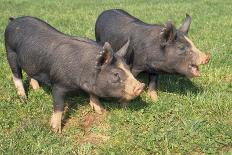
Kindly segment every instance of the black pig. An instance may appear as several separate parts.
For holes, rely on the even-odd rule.
[[[37,81],[47,83],[51,85],[54,102],[54,111],[51,120],[51,125],[55,131],[61,132],[61,120],[64,109],[64,98],[66,93],[75,90],[81,89],[90,94],[90,105],[98,113],[104,112],[104,108],[100,104],[98,97],[113,97],[118,98],[124,101],[128,101],[134,98],[140,94],[144,88],[144,84],[136,80],[131,73],[122,58],[126,53],[129,44],[129,40],[118,52],[114,53],[109,43],[105,43],[103,47],[91,40],[83,38],[66,35],[58,31],[45,22],[37,18],[31,17],[20,17],[16,19],[12,18],[5,30],[5,45],[7,53],[7,58],[13,74],[13,80],[19,95],[25,98],[26,96],[22,81],[22,70],[24,70],[31,79],[31,84],[35,90],[40,87]]]
[[[98,18],[96,22],[95,29],[96,41],[99,43],[109,42],[114,50],[118,50],[126,41],[129,37],[131,41],[128,50],[129,50],[125,56],[126,62],[130,65],[133,76],[137,76],[141,72],[146,71],[149,75],[149,82],[148,93],[153,100],[157,100],[157,95],[156,91],[158,74],[162,72],[171,73],[178,73],[186,76],[190,78],[193,77],[200,76],[199,65],[203,64],[207,64],[210,58],[210,54],[205,54],[198,50],[193,43],[187,36],[189,29],[191,21],[191,17],[188,15],[186,15],[186,20],[180,28],[176,29],[174,24],[170,21],[169,21],[163,26],[155,24],[148,24],[136,18],[124,11],[119,9],[111,9],[103,12]]]

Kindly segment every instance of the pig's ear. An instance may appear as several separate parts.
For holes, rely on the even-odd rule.
[[[160,33],[160,46],[163,47],[164,47],[169,43],[173,42],[175,38],[176,30],[176,29],[173,23],[171,23],[173,22],[169,20],[169,22],[168,20],[162,29]]]
[[[127,53],[130,42],[130,41],[129,37],[126,43],[125,43],[121,49],[116,52],[116,55],[121,57],[125,57]]]
[[[187,35],[190,27],[191,21],[191,15],[190,17],[187,13],[186,16],[186,18],[184,23],[180,26],[179,31],[183,32],[186,36]]]
[[[107,42],[106,41],[103,47],[103,51],[100,51],[98,55],[97,54],[96,63],[96,67],[99,69],[102,65],[106,64],[110,64],[112,62],[113,56],[113,51],[110,44]]]

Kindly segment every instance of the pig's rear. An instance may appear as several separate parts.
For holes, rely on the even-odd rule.
[[[5,42],[8,59],[9,63],[11,64],[12,68],[17,68],[15,72],[19,72],[22,68],[26,71],[29,76],[37,78],[40,81],[49,81],[49,74],[51,67],[55,60],[52,59],[53,53],[59,46],[64,40],[64,36],[59,32],[46,23],[38,19],[30,17],[19,17],[19,18],[12,20],[8,25],[5,32]],[[14,59],[18,60],[17,61],[17,65],[13,63]]]

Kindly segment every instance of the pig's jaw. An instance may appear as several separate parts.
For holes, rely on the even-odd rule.
[[[131,100],[140,95],[144,88],[145,84],[141,83],[135,79],[131,72],[127,69],[125,68],[124,64],[119,62],[118,64],[117,64],[119,68],[120,68],[126,73],[127,77],[127,80],[126,78],[124,85],[125,83],[125,89],[122,93],[122,98],[124,98],[126,100]]]
[[[208,63],[210,59],[210,54],[205,54],[205,56],[202,61],[200,58],[201,61],[197,64],[192,64],[188,66],[189,71],[192,75],[192,77],[199,77],[200,75],[200,71],[199,67],[200,65],[204,65]]]
[[[192,77],[199,77],[200,75],[200,71],[198,66],[196,65],[189,65],[189,69],[191,74],[192,74]]]
[[[154,62],[151,68],[158,72],[175,73],[179,74],[184,75],[189,78],[195,77],[199,77],[200,76],[200,72],[199,65],[191,64],[183,66],[183,69],[177,69],[179,68],[174,66],[176,65],[172,65],[172,66],[165,62],[163,63],[161,63],[157,65]]]
[[[133,94],[123,91],[123,95],[121,99],[119,100],[128,101],[134,99],[136,96]]]
[[[206,53],[206,54],[202,52],[198,49],[196,47],[193,43],[189,38],[185,36],[185,38],[191,46],[191,51],[197,55],[198,55],[197,59],[193,61],[197,64],[190,64],[188,67],[189,70],[192,75],[192,77],[199,77],[200,75],[199,65],[207,64],[209,61],[211,56],[210,53]]]

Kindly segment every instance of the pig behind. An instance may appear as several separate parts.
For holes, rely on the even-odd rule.
[[[117,50],[126,42],[127,38],[130,38],[130,44],[128,48],[128,52],[126,56],[125,55],[126,62],[130,65],[133,76],[137,76],[141,72],[146,71],[149,75],[149,82],[148,93],[153,100],[157,100],[157,95],[156,91],[158,75],[163,72],[168,73],[176,73],[184,75],[190,78],[200,76],[199,65],[208,63],[210,58],[210,54],[206,54],[197,49],[193,42],[187,37],[191,21],[191,17],[188,15],[186,15],[186,20],[180,28],[176,29],[175,25],[171,21],[167,21],[164,26],[155,24],[147,24],[126,12],[126,11],[118,9],[113,9],[111,10],[107,10],[101,13],[98,18],[96,22],[95,29],[96,41],[100,43],[109,42],[114,50]]]

